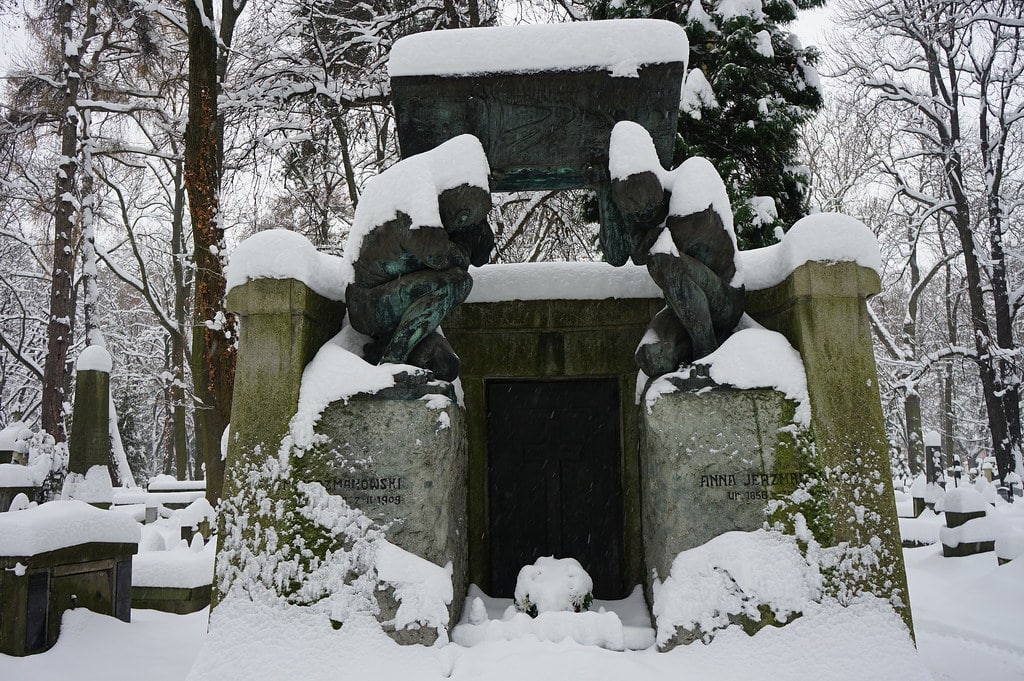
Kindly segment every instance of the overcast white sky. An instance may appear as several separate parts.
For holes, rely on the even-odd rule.
[[[813,45],[819,48],[822,52],[826,52],[827,43],[825,33],[833,24],[835,12],[834,7],[826,6],[825,7],[808,10],[800,11],[796,22],[790,27],[791,31],[797,35],[805,46]]]

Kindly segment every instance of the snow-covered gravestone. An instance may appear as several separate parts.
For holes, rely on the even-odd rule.
[[[129,622],[131,615],[132,554],[136,554],[141,533],[139,525],[128,515],[98,509],[79,501],[54,501],[30,508],[0,514],[0,602],[2,609],[0,620],[0,653],[19,656],[41,652],[53,646],[59,635],[62,615],[68,609],[81,607]]]
[[[482,195],[489,206],[486,160],[477,140],[465,135],[420,156],[403,161],[366,184],[343,260],[320,254],[300,235],[279,231],[259,233],[239,246],[228,268],[229,306],[241,313],[240,346],[227,464],[215,601],[239,589],[250,594],[262,589],[315,610],[340,625],[361,613],[373,613],[396,640],[426,643],[446,635],[450,608],[459,608],[465,587],[466,539],[466,461],[464,416],[451,383],[435,377],[453,378],[459,364],[436,326],[448,304],[459,303],[469,288],[468,264],[489,253],[486,229],[465,233],[486,218],[486,207],[446,201],[445,196]],[[351,309],[342,325],[346,290]],[[434,583],[427,594],[416,584]]]
[[[112,366],[111,356],[106,349],[98,345],[90,345],[81,352],[76,365],[76,385],[72,427],[69,442],[68,479],[65,486],[66,498],[77,498],[88,503],[110,506],[111,500],[111,469],[110,410],[109,376]],[[105,481],[101,480],[103,471],[107,471]]]
[[[962,557],[994,550],[998,529],[994,519],[987,515],[990,507],[980,492],[968,486],[963,486],[947,491],[942,498],[941,504],[947,526],[940,528],[943,557]]]

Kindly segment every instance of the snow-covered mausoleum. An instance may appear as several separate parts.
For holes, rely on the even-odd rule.
[[[544,556],[575,557],[592,577],[594,599],[612,602],[645,592],[660,647],[708,637],[714,628],[685,590],[700,581],[686,572],[691,549],[741,562],[783,543],[804,567],[801,590],[842,599],[865,593],[888,600],[909,625],[909,610],[865,300],[879,290],[877,243],[866,226],[842,215],[815,215],[800,221],[774,246],[737,254],[736,269],[746,290],[746,312],[734,334],[713,354],[666,377],[638,375],[633,353],[664,302],[647,269],[628,263],[610,196],[612,131],[619,121],[634,121],[652,146],[612,148],[623,165],[650,170],[667,183],[681,178],[668,170],[688,50],[684,31],[670,22],[632,20],[424,33],[396,42],[390,65],[403,162],[367,185],[344,259],[318,253],[302,236],[282,231],[260,232],[239,246],[229,265],[229,307],[242,318],[214,598],[263,593],[320,611],[338,626],[369,611],[402,643],[447,638],[461,615],[464,642],[489,618],[467,593],[512,598],[521,568]],[[471,267],[472,293],[441,325],[462,364],[454,386],[440,385],[418,367],[365,362],[359,353],[367,340],[345,322],[345,291],[361,241],[371,227],[404,212],[415,224],[438,225],[437,194],[464,182],[494,191],[588,186],[598,193],[607,261]],[[727,622],[782,623],[799,611],[732,573],[736,610],[716,613]],[[715,207],[722,181],[691,172],[671,199]],[[653,641],[620,636],[612,647],[644,647]],[[410,376],[423,393],[410,400]]]

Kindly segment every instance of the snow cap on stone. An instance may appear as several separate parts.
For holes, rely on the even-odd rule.
[[[273,229],[257,233],[243,241],[232,253],[226,268],[227,290],[242,285],[251,280],[262,279],[294,279],[303,283],[315,292],[331,300],[343,300],[345,288],[342,258],[319,252],[305,236],[287,229]]]
[[[108,351],[103,347],[99,345],[89,345],[80,354],[76,364],[76,371],[98,371],[110,374],[112,367],[112,358]]]
[[[655,146],[649,132],[639,124],[631,121],[621,121],[615,125],[612,131],[609,146],[609,169],[611,178],[623,180],[634,174],[653,172],[661,178],[664,172],[659,160]]]
[[[388,70],[390,77],[415,76],[456,76],[490,74],[531,73],[553,71],[606,70],[614,76],[635,77],[640,65],[687,62],[689,52],[687,36],[683,28],[673,22],[649,19],[612,20],[470,28],[444,31],[428,31],[406,36],[395,42],[390,55]]]
[[[140,525],[127,514],[101,510],[81,501],[60,500],[50,502],[13,513],[0,513],[0,555],[11,556],[29,556],[89,542],[123,543],[137,543],[141,536]]]
[[[881,272],[881,258],[877,240],[869,228],[855,218],[837,213],[820,213],[801,218],[785,234],[780,242],[763,248],[749,250],[742,253],[746,290],[760,290],[770,288],[782,282],[799,267],[808,262],[838,262],[851,261],[877,272]]]

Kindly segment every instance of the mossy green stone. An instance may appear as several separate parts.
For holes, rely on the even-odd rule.
[[[277,454],[289,429],[289,424],[297,409],[303,371],[322,345],[340,330],[344,314],[344,304],[321,296],[299,281],[292,279],[257,279],[231,289],[227,298],[227,308],[239,315],[239,352],[236,366],[230,432],[227,447],[223,499],[236,498],[256,503],[256,497],[245,494],[253,475],[262,470],[267,458]],[[220,535],[224,537],[226,527],[236,523],[236,516],[256,512],[255,508],[239,508],[226,504],[219,515]],[[215,608],[221,595],[215,585],[211,601]],[[224,559],[219,551],[217,561]]]
[[[886,599],[896,593],[900,604],[896,609],[913,632],[908,592],[889,464],[887,442],[881,405],[866,300],[881,290],[877,272],[850,262],[809,262],[796,269],[784,282],[771,288],[747,293],[746,312],[763,326],[781,332],[801,354],[805,368],[811,411],[811,433],[819,460],[828,481],[833,541],[856,547],[876,545],[877,563],[865,567],[855,587]]]
[[[111,462],[110,454],[111,450],[109,430],[109,374],[103,371],[91,370],[82,370],[77,372],[72,427],[69,439],[69,454],[68,471],[84,475],[92,466],[101,466],[109,469]]]

